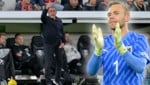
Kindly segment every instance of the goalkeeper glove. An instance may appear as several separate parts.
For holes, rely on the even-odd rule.
[[[101,28],[96,28],[96,26],[97,25],[93,24],[92,31],[92,35],[94,39],[95,45],[95,49],[94,54],[98,56],[101,55],[103,46],[104,45],[104,41],[102,32]]]
[[[114,34],[115,41],[115,45],[120,54],[122,54],[122,55],[126,53],[127,51],[127,49],[124,45],[122,41],[122,38],[121,31],[119,23],[117,23],[116,26]]]

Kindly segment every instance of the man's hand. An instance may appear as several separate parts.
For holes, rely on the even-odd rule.
[[[92,31],[92,35],[94,39],[95,45],[95,49],[94,54],[98,55],[97,56],[101,55],[103,46],[104,45],[104,41],[102,32],[101,28],[96,28],[95,24],[93,24]]]
[[[20,57],[23,55],[20,53],[16,53],[17,56]]]
[[[123,55],[126,51],[127,53],[127,49],[124,45],[122,41],[122,38],[121,31],[119,23],[117,23],[116,26],[114,34],[115,41],[115,45],[117,49],[119,52],[120,53]]]
[[[38,11],[41,10],[41,7],[39,6],[40,5],[34,4],[34,9]]]
[[[21,51],[20,51],[16,53],[16,56],[21,57],[23,52]]]
[[[51,3],[50,1],[46,6],[47,11],[49,8],[49,6],[50,8],[52,4]]]
[[[61,43],[59,46],[59,48],[63,48],[64,47],[64,43]]]

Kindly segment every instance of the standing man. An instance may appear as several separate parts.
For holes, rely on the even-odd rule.
[[[63,24],[61,20],[61,19],[56,16],[57,11],[56,8],[55,8],[49,4],[48,4],[45,10],[43,10],[41,17],[41,18],[43,25],[42,33],[44,38],[44,42],[45,56],[45,76],[47,85],[51,85],[52,84],[51,79],[52,75],[52,71],[51,67],[52,68],[54,64],[51,62],[54,61],[55,61],[56,65],[56,71],[55,80],[59,85],[63,85],[62,84],[60,80],[61,70],[62,64],[62,60],[63,60],[61,56],[59,56],[59,49],[64,47],[65,38],[64,35]],[[55,60],[53,59],[54,53],[55,55]],[[47,15],[48,12],[48,17]]]
[[[7,85],[7,82],[6,82],[8,78],[15,78],[15,71],[13,61],[13,59],[11,55],[10,49],[6,48],[5,49],[4,43],[5,45],[6,36],[5,38],[5,33],[0,33],[0,85]],[[16,81],[12,79],[10,80],[12,81],[8,82],[8,85],[16,85]]]
[[[103,39],[101,29],[97,29],[96,26],[93,26],[93,37],[95,41],[95,49],[93,54],[88,63],[87,70],[88,74],[93,75],[95,75],[100,67],[103,66],[103,75],[104,73],[103,80],[103,85],[142,85],[143,77],[144,70],[148,61],[149,60],[148,55],[149,46],[146,38],[144,35],[133,32],[130,32],[128,28],[128,22],[130,18],[130,15],[127,7],[124,3],[120,2],[112,2],[109,4],[108,15],[108,24],[110,28],[112,31],[112,35],[110,35]]]

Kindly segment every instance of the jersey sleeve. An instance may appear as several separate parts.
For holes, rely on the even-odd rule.
[[[135,42],[133,46],[133,55],[137,56],[138,57],[143,57],[147,60],[147,64],[150,63],[149,53],[150,55],[149,51],[150,53],[150,51],[148,42],[146,37],[144,36],[140,36],[140,38],[138,38]]]

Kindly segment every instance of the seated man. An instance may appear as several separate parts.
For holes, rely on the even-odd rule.
[[[3,0],[0,0],[0,9],[1,11],[4,5],[5,4]]]
[[[64,7],[65,6],[61,5],[61,0],[44,0],[45,4],[51,3],[52,6],[56,8],[57,11],[62,11]]]
[[[30,0],[19,0],[16,4],[15,10],[20,11],[18,10],[23,11],[32,11],[33,7],[32,9],[32,3],[31,5]]]
[[[5,34],[4,33],[0,33],[0,74],[1,72],[0,77],[0,85],[7,85],[7,82],[6,82],[8,78],[15,78],[15,75],[14,70],[15,72],[14,67],[13,60],[11,54],[10,49],[9,49],[4,46],[5,42]],[[16,85],[16,83],[12,84],[15,85]]]
[[[29,47],[23,44],[24,40],[23,35],[19,33],[18,32],[15,36],[15,43],[12,49],[12,53],[14,58],[15,69],[17,70],[21,70],[22,72],[22,74],[29,74],[29,70],[31,70],[33,74],[34,74],[38,77],[40,76],[42,68],[39,63],[36,57],[33,56]]]
[[[149,11],[150,9],[149,8],[149,4],[145,3],[144,0],[134,0],[133,5],[133,6],[132,10],[135,11]]]
[[[89,11],[89,10],[93,11],[98,10],[98,7],[99,5],[96,0],[87,0],[89,1],[85,3],[83,7],[83,10]]]
[[[45,9],[45,4],[43,0],[30,0],[31,5],[32,3],[33,9],[33,10],[38,11]]]
[[[70,42],[70,34],[69,33],[65,33],[65,37],[66,43],[65,41],[64,49],[66,54],[67,60],[68,66],[69,64],[70,73],[77,74],[79,73],[80,75],[81,67],[81,63],[80,62],[81,56],[77,49],[76,50],[75,46],[73,46]]]
[[[64,5],[64,9],[62,10],[67,11],[82,11],[83,7],[82,9],[82,5],[80,5],[78,0],[69,0],[69,3],[68,3]]]

